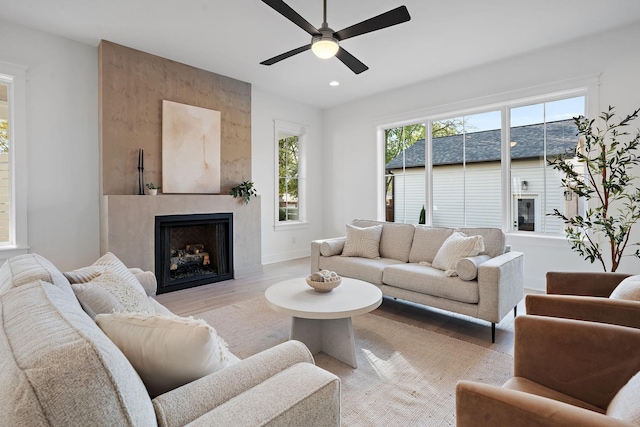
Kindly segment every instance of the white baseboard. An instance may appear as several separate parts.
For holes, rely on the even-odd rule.
[[[304,249],[276,254],[263,256],[262,259],[262,265],[286,261],[310,256],[310,248]]]

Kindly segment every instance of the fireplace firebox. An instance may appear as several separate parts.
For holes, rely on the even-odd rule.
[[[170,215],[155,216],[155,266],[158,285],[158,294],[221,281],[233,278],[233,213],[211,213],[207,214]]]

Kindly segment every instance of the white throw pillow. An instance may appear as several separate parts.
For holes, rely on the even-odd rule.
[[[219,337],[214,329],[203,320],[172,315],[152,315],[141,313],[115,313],[98,315],[95,320],[98,325],[125,355],[142,379],[150,395],[154,397],[238,362],[238,358],[229,351],[223,339]]]
[[[420,225],[416,225],[415,231],[409,256],[409,262],[414,263],[421,263],[423,262],[432,263],[439,249],[446,240],[454,232],[454,228],[439,227],[435,227]]]
[[[108,267],[104,272],[87,283],[74,283],[71,286],[78,300],[85,311],[93,318],[102,313],[123,312],[137,312],[156,313],[143,290],[142,291],[136,287]]]
[[[346,227],[346,240],[341,255],[349,257],[361,257],[375,259],[380,258],[379,245],[383,227],[381,224],[375,226],[362,228],[347,224]]]
[[[610,403],[607,408],[606,415],[623,421],[632,425],[640,425],[640,407],[638,404],[638,397],[640,394],[640,373],[636,373],[628,382],[628,383],[619,390]]]
[[[456,269],[456,265],[459,260],[468,257],[472,257],[477,255],[484,250],[484,245],[482,236],[478,235],[474,236],[467,236],[460,232],[454,232],[451,236],[446,239],[435,256],[432,265],[433,267],[445,271],[446,276],[457,276]]]
[[[609,298],[614,299],[625,300],[640,301],[640,275],[634,275],[629,277],[628,277],[621,281],[611,294]]]

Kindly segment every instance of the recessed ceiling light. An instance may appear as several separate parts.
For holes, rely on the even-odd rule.
[[[341,84],[337,81],[332,81],[328,84],[331,86],[338,86]]]

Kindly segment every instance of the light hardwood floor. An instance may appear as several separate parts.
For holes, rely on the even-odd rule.
[[[261,298],[268,287],[278,282],[295,277],[303,277],[309,274],[310,261],[308,257],[279,263],[265,265],[261,274],[211,284],[158,295],[156,299],[175,314],[183,316],[196,316],[200,313],[221,307]],[[398,301],[391,298],[384,298],[382,305],[371,313],[403,323],[430,330],[501,352],[513,354],[514,330],[512,313],[508,314],[496,327],[496,344],[491,344],[491,328],[490,323],[469,317],[406,302]],[[524,300],[518,304],[518,314],[524,314]]]

